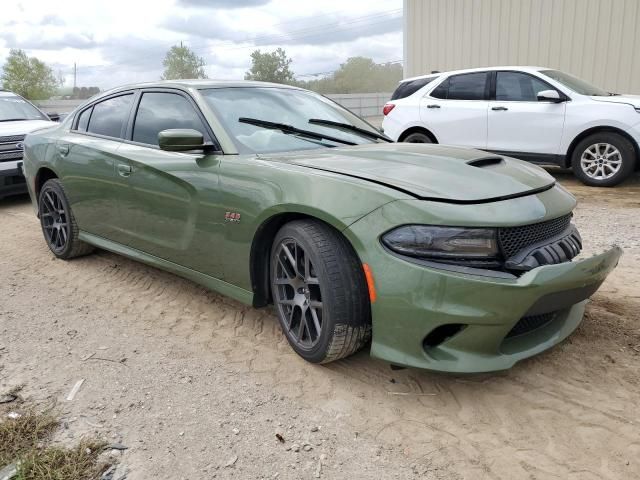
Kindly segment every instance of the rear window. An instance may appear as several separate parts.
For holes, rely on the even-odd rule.
[[[405,98],[411,95],[430,83],[437,79],[437,77],[428,77],[426,78],[422,78],[410,81],[402,82],[396,89],[391,96],[391,100],[396,100]]]
[[[87,109],[80,113],[77,124],[76,130],[84,132],[88,129],[87,128],[93,107]]]
[[[462,74],[451,76],[435,89],[430,95],[435,98],[454,100],[485,100],[489,75],[485,72],[474,73]]]
[[[117,138],[122,136],[122,131],[125,123],[128,118],[131,102],[133,98],[133,94],[126,94],[124,95],[110,98],[94,105],[93,112],[90,117],[87,131],[91,133]]]

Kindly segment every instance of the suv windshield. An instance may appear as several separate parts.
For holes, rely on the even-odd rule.
[[[611,96],[612,94],[604,90],[592,85],[585,81],[563,72],[555,70],[544,70],[539,72],[541,73],[565,86],[575,92],[579,94],[591,96]]]
[[[47,120],[41,112],[28,102],[19,96],[15,95],[4,95],[0,92],[0,122],[9,121],[32,120]]]
[[[361,119],[325,97],[311,92],[289,88],[267,87],[226,87],[200,90],[209,105],[217,114],[224,127],[234,139],[240,153],[261,153],[278,152],[340,146],[347,144],[364,144],[378,142],[374,134],[381,135],[378,131]],[[344,125],[357,127],[351,131]],[[344,124],[338,128],[337,123]]]

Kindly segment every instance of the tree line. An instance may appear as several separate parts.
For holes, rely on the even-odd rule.
[[[377,64],[370,58],[359,56],[349,58],[335,71],[324,75],[317,79],[305,80],[297,78],[292,69],[293,61],[281,47],[268,53],[257,49],[251,53],[251,69],[245,73],[244,79],[294,85],[324,94],[331,93],[369,93],[393,91],[403,76],[402,66],[397,63]],[[205,63],[203,58],[199,57],[187,47],[182,45],[170,48],[165,58],[163,79],[196,78],[207,78],[203,67]]]
[[[293,61],[281,47],[266,53],[258,49],[250,53],[251,67],[245,74],[244,79],[294,85],[324,94],[333,93],[368,93],[393,91],[402,77],[402,66],[396,63],[378,64],[370,58],[358,56],[349,58],[335,71],[308,80],[297,78],[292,68]],[[2,88],[19,94],[31,100],[42,100],[58,94],[64,80],[56,76],[51,68],[37,58],[28,56],[24,50],[11,49],[2,70],[0,78]],[[165,80],[182,79],[202,79],[207,78],[204,68],[206,61],[182,43],[169,48],[163,61],[164,70],[161,79]],[[101,90],[97,87],[76,87],[64,97],[68,98],[83,99],[89,98]]]

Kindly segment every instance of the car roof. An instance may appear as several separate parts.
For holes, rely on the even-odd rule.
[[[187,88],[203,89],[232,87],[274,87],[300,90],[300,88],[294,86],[282,84],[256,81],[238,80],[184,79],[185,80],[165,80],[153,82],[149,82],[130,84],[120,86],[98,94],[101,97],[107,94],[115,93],[119,91],[141,88],[179,88],[183,89]]]
[[[416,76],[402,80],[401,83],[420,79],[447,75],[447,76],[456,74],[480,72],[486,71],[509,70],[513,70],[527,72],[537,72],[543,70],[547,70],[550,68],[533,66],[495,66],[493,67],[482,67],[466,69],[446,71]]]

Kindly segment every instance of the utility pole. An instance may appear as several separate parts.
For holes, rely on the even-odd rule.
[[[73,84],[74,92],[77,84],[77,82],[76,84],[77,78],[77,66],[75,61],[74,64]]]

